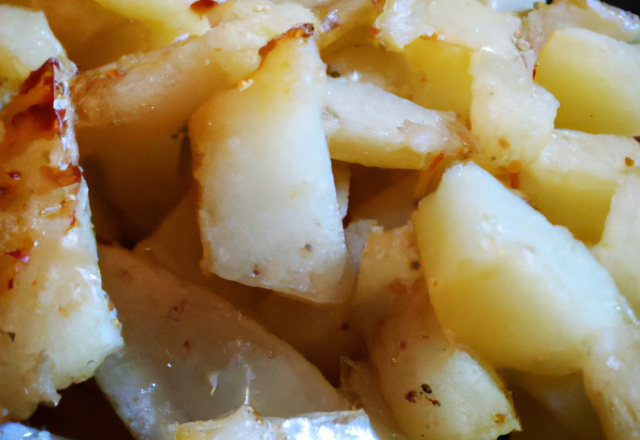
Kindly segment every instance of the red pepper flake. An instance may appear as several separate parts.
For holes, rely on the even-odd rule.
[[[106,72],[106,76],[112,78],[121,78],[125,76],[125,73],[122,72],[118,69],[113,69]]]
[[[192,346],[191,347],[190,339],[189,341],[188,339],[184,341],[183,346],[185,349],[190,350]]]
[[[625,163],[627,167],[631,167],[634,166],[635,163],[634,160],[628,157],[625,157]]]
[[[373,36],[379,36],[377,35],[381,32],[380,31],[378,28],[374,27],[371,28]]]
[[[405,349],[406,347],[406,342],[404,341],[400,341],[399,346],[401,349]]]
[[[27,249],[27,251],[21,250],[15,250],[13,251],[5,251],[5,255],[12,257],[23,262],[24,263],[29,263],[30,253]]]
[[[9,279],[8,284],[8,288],[9,290],[13,289],[14,285],[14,279],[13,277]]]
[[[219,4],[218,2],[211,0],[198,0],[190,5],[190,9],[195,12],[202,16],[206,14],[211,9]]]
[[[52,72],[54,66],[60,69],[60,64],[58,59],[54,57],[51,57],[39,68],[36,70],[31,72],[27,78],[22,84],[20,88],[20,93],[25,94],[39,84],[44,77],[45,82],[49,81],[53,84]],[[51,76],[51,78],[46,78],[47,74]]]
[[[256,277],[260,275],[260,271],[256,269],[255,269],[251,272],[251,276],[254,277]]]
[[[431,398],[427,397],[426,399],[435,406],[441,406],[440,402],[438,400]]]
[[[533,79],[535,80],[536,78],[538,66],[538,64],[537,62],[534,66],[533,71]]]
[[[412,391],[407,392],[404,396],[406,400],[412,403],[416,403],[417,401],[417,392],[414,390],[410,390]]]
[[[9,177],[13,180],[19,180],[21,176],[21,173],[17,171],[13,171],[7,173]]]
[[[444,153],[439,153],[434,159],[431,163],[428,168],[428,171],[434,171],[435,169],[438,165],[444,158]]]

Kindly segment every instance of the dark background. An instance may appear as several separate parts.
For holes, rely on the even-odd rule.
[[[640,0],[611,0],[605,2],[607,3],[632,12],[636,14],[636,15],[640,15]]]

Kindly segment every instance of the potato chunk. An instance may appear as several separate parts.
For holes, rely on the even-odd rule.
[[[230,440],[260,439],[265,440],[294,440],[298,439],[313,440],[337,439],[342,440],[377,440],[365,411],[347,411],[328,413],[317,413],[302,415],[298,417],[287,419],[269,417],[267,418],[259,417],[249,405],[240,408],[232,414],[220,419],[203,422],[197,422],[178,425],[176,429],[176,440],[215,440],[219,439]]]
[[[592,243],[597,243],[602,233],[613,195],[620,181],[634,163],[640,163],[640,145],[632,138],[607,135],[596,135],[566,130],[554,130],[551,141],[542,150],[538,158],[529,166],[523,168],[519,175],[519,187],[530,199],[531,204],[542,212],[551,223],[567,227],[576,238]]]
[[[331,158],[375,167],[419,169],[428,167],[438,154],[454,156],[472,147],[468,131],[456,118],[454,114],[425,109],[407,100],[400,98],[373,85],[353,82],[348,79],[334,79],[328,78],[325,87],[323,122],[328,141]]]
[[[152,267],[124,249],[103,247],[100,254],[105,286],[119,310],[121,319],[126,330],[124,350],[106,360],[96,377],[100,386],[114,404],[121,417],[138,438],[146,440],[173,440],[174,424],[220,417],[249,402],[261,416],[290,417],[317,411],[340,411],[346,409],[346,402],[322,376],[318,370],[294,350],[212,292],[180,280],[164,270]]]
[[[629,136],[640,136],[640,47],[583,29],[561,29],[551,35],[541,50],[538,60],[535,81],[551,92],[561,103],[556,120],[556,127],[583,131],[596,134],[611,134]]]
[[[4,130],[0,148],[0,300],[0,406],[8,410],[9,419],[26,419],[40,402],[56,403],[59,398],[56,390],[91,377],[104,358],[122,347],[120,325],[102,287],[88,204],[87,187],[77,164],[78,154],[73,133],[73,112],[68,93],[68,78],[73,72],[62,70],[57,60],[51,58],[25,81],[19,94],[5,107],[0,115]]]
[[[321,109],[317,91],[324,72],[314,41],[286,35],[267,57],[263,65],[246,83],[245,87],[231,90],[215,96],[193,115],[189,124],[190,137],[198,158],[195,165],[195,176],[200,185],[199,220],[204,249],[203,268],[222,277],[255,286],[265,287],[314,302],[329,303],[343,302],[351,292],[354,280],[352,267],[348,258],[327,146],[321,120]],[[293,34],[306,31],[302,28],[292,30]]]
[[[520,428],[516,414],[500,380],[491,368],[480,363],[465,352],[457,349],[449,342],[433,311],[420,266],[414,233],[406,226],[389,232],[370,234],[364,251],[354,300],[365,335],[371,361],[376,368],[381,391],[398,424],[409,440],[418,440],[425,437],[435,439],[467,438],[491,440]]]
[[[640,314],[640,268],[638,264],[640,260],[640,177],[632,173],[624,178],[611,201],[610,210],[604,226],[604,232],[601,240],[592,250],[593,254],[612,276],[621,292],[629,302],[636,314]]]
[[[30,72],[37,69],[50,57],[56,57],[66,65],[68,61],[64,50],[53,34],[43,13],[6,5],[0,5],[0,77],[2,81],[0,88],[0,102],[5,105],[14,94],[18,92],[21,83],[26,79]]]
[[[442,324],[460,342],[468,344],[496,367],[510,367],[532,372],[558,374],[579,371],[597,335],[605,329],[637,322],[626,301],[620,294],[608,272],[597,262],[582,243],[574,239],[566,229],[551,225],[543,216],[505,188],[488,173],[474,164],[452,166],[444,175],[438,190],[421,201],[413,220],[433,305]]]

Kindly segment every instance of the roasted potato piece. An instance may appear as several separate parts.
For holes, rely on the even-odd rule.
[[[324,67],[319,58],[314,41],[294,35],[307,32],[304,27],[294,29],[276,44],[259,70],[240,88],[230,90],[215,96],[190,118],[189,130],[196,157],[194,174],[200,186],[199,221],[204,248],[203,269],[245,284],[273,289],[309,301],[321,303],[343,303],[351,293],[354,279],[352,267],[348,257],[324,132],[322,127],[320,105],[317,89],[324,78]]]
[[[91,377],[106,356],[121,348],[120,326],[114,310],[102,288],[88,204],[87,188],[78,165],[78,153],[73,132],[74,109],[71,105],[68,92],[68,79],[74,72],[62,68],[59,62],[52,58],[31,74],[21,87],[21,91],[0,113],[3,129],[0,151],[0,222],[2,233],[0,240],[0,403],[10,419],[23,419],[28,417],[39,402],[56,403],[59,398],[56,390]]]
[[[141,439],[158,440],[173,439],[174,424],[219,417],[249,402],[262,416],[289,417],[316,411],[338,411],[346,409],[346,402],[322,376],[319,371],[294,350],[210,291],[180,280],[164,270],[151,266],[124,249],[103,247],[100,262],[106,289],[110,292],[126,331],[125,336],[126,349],[107,359],[96,375],[97,381],[129,428]]]
[[[420,266],[414,234],[411,228],[405,226],[388,232],[373,232],[369,236],[361,264],[354,303],[364,332],[371,361],[377,372],[382,394],[404,434],[411,440],[424,438],[443,439],[459,438],[491,439],[521,428],[503,384],[491,367],[476,360],[450,343],[433,311]]]

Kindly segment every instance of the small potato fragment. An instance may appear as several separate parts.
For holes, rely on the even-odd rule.
[[[561,29],[553,33],[542,48],[539,55],[535,77],[536,83],[544,87],[560,101],[556,123],[557,127],[597,134],[610,134],[626,136],[640,136],[640,52],[640,46],[619,41],[607,36],[583,29]]]
[[[501,381],[491,367],[480,363],[465,352],[457,349],[449,342],[433,311],[420,266],[415,237],[411,228],[406,226],[389,232],[370,234],[362,259],[354,303],[364,332],[371,361],[377,371],[381,391],[398,424],[409,440],[467,438],[491,440],[520,428],[514,409]]]
[[[640,163],[640,145],[632,138],[607,135],[596,135],[566,130],[554,130],[551,141],[540,153],[539,157],[529,166],[523,168],[519,174],[519,189],[524,192],[532,204],[552,223],[567,227],[576,238],[593,244],[600,240],[613,195],[620,181],[634,163]]]
[[[0,440],[14,440],[19,439],[42,440],[66,440],[62,437],[53,435],[46,431],[37,430],[18,423],[7,423],[0,425]]]
[[[74,111],[69,99],[68,79],[75,72],[63,69],[58,61],[53,58],[31,74],[21,87],[21,91],[0,113],[3,130],[0,146],[0,273],[0,402],[1,412],[11,420],[26,419],[40,402],[57,403],[59,396],[56,391],[91,377],[104,358],[122,347],[120,327],[114,310],[102,288],[88,203],[87,187],[78,164],[78,153],[73,132]]]
[[[523,21],[523,25],[520,31],[520,37],[526,41],[537,56],[549,36],[558,29],[571,28],[583,28],[622,41],[633,44],[640,42],[640,19],[635,15],[609,5],[599,0],[556,0],[550,5],[539,2],[536,8],[527,15]]]
[[[28,76],[30,72],[36,70],[49,58],[55,57],[62,63],[68,66],[68,60],[64,50],[53,34],[43,13],[19,7],[4,5],[0,5],[0,78],[3,82],[0,86],[0,102],[5,105],[14,94],[18,92],[20,85]]]
[[[637,379],[640,375],[640,332],[637,327],[627,327],[612,329],[601,333],[591,352],[583,372],[586,390],[599,415],[605,435],[608,440],[624,440],[640,438],[640,393],[637,386]]]
[[[473,78],[472,87],[471,119],[472,133],[476,137],[479,147],[486,157],[501,164],[508,164],[513,161],[519,161],[523,166],[535,160],[541,151],[551,140],[558,103],[554,97],[543,88],[534,83],[521,56],[517,54],[506,57],[495,53],[491,50],[479,50],[471,56],[470,72]]]
[[[181,424],[176,427],[176,440],[243,440],[247,439],[264,440],[294,440],[302,438],[312,440],[338,439],[343,440],[377,440],[365,411],[347,411],[328,413],[315,413],[302,415],[298,417],[286,419],[270,417],[258,417],[250,406],[245,405],[230,415],[220,419],[204,422],[196,422],[185,424]]]
[[[115,406],[118,413],[138,438],[145,440],[173,440],[173,424],[219,417],[249,402],[262,416],[289,417],[316,411],[340,411],[346,409],[346,402],[322,376],[318,370],[288,345],[236,310],[214,293],[180,280],[167,271],[151,266],[124,249],[104,247],[100,251],[100,262],[106,288],[111,294],[125,328],[125,349],[107,359],[96,375],[98,383]]]
[[[194,2],[191,0],[158,0],[138,2],[127,0],[94,0],[107,9],[111,10],[131,19],[147,21],[173,30],[175,34],[174,38],[184,33],[192,35],[201,35],[208,31],[210,27],[208,19],[189,6]]]
[[[457,342],[468,344],[496,368],[508,367],[541,374],[562,374],[578,371],[582,366],[595,339],[605,329],[638,323],[636,319],[608,273],[593,257],[582,243],[574,239],[565,228],[551,225],[546,219],[476,164],[457,164],[446,172],[437,191],[422,200],[412,218],[416,231],[422,265],[426,275],[432,302],[441,323]]]
[[[324,88],[324,105],[323,122],[328,141],[331,157],[338,160],[357,163],[367,166],[390,168],[421,169],[427,167],[439,154],[455,156],[472,148],[467,129],[459,122],[454,114],[425,109],[407,100],[402,99],[371,84],[359,83],[344,79],[327,78]]]
[[[448,42],[466,46],[472,49],[490,48],[496,53],[509,56],[516,53],[513,43],[513,35],[520,25],[520,20],[514,16],[499,13],[475,0],[450,0],[446,1],[430,0],[390,0],[385,3],[383,12],[376,21],[375,26],[380,31],[379,38],[388,49],[398,51],[416,39],[423,36],[430,37],[436,34]]]
[[[624,177],[611,201],[610,210],[604,226],[604,232],[601,240],[592,250],[593,254],[612,276],[621,292],[629,302],[636,314],[640,314],[640,268],[638,264],[640,260],[640,177],[634,173]]]
[[[230,90],[215,96],[190,118],[189,131],[196,157],[194,174],[200,186],[199,221],[204,250],[202,268],[224,278],[250,285],[268,288],[309,301],[321,303],[342,303],[350,296],[354,279],[352,266],[348,258],[327,146],[321,120],[321,108],[317,91],[324,76],[324,69],[314,42],[294,35],[306,32],[303,26],[279,41],[256,74],[246,81],[246,86]]]

